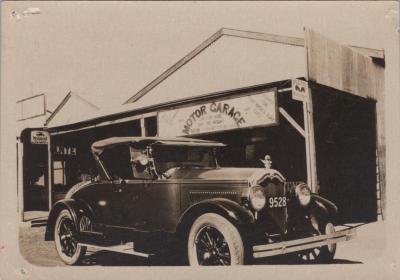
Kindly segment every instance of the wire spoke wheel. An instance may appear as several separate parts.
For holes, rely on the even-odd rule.
[[[77,241],[74,236],[73,222],[70,219],[66,218],[62,218],[60,222],[59,238],[60,236],[62,250],[67,256],[72,257],[75,252],[76,252],[77,246]]]
[[[190,265],[202,265],[207,266],[222,265],[222,266],[243,264],[244,260],[244,246],[240,235],[237,229],[230,222],[220,215],[212,213],[206,213],[196,219],[190,230],[188,240],[188,256]]]
[[[200,264],[205,265],[230,265],[231,261],[231,256],[224,237],[216,228],[209,226],[203,226],[200,230],[195,238],[195,244],[197,257]]]
[[[77,232],[76,227],[72,218],[68,210],[64,210],[60,212],[60,213],[56,221],[54,235],[55,244],[58,254],[63,261],[68,264],[74,264],[78,263],[86,252],[86,248],[79,245],[77,238]]]

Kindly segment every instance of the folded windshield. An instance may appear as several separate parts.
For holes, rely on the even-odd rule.
[[[175,168],[195,167],[202,168],[213,168],[217,167],[217,163],[215,157],[214,147],[201,147],[179,146],[155,146],[154,148],[153,155],[155,159],[155,163],[159,173],[162,174],[170,169]]]

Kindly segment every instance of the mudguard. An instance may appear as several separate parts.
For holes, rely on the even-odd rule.
[[[80,218],[84,215],[88,216],[91,219],[93,219],[93,213],[89,206],[83,202],[78,200],[72,199],[65,199],[59,201],[54,204],[49,214],[46,228],[45,241],[54,240],[54,236],[53,235],[55,223],[60,212],[65,209],[69,211],[76,227],[79,223]],[[79,231],[79,228],[76,229]]]
[[[222,198],[217,198],[213,199],[203,200],[189,207],[183,214],[178,224],[177,231],[178,232],[187,230],[197,217],[207,212],[211,212],[219,214],[230,221],[233,224],[240,230],[244,226],[250,225],[255,222],[255,218],[252,212],[244,207],[233,201],[228,199]]]
[[[312,194],[311,196],[313,201],[314,201],[316,206],[324,212],[331,221],[333,221],[334,220],[336,216],[338,211],[338,207],[332,202],[316,194]]]

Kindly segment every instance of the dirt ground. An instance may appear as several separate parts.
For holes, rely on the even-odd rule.
[[[367,263],[375,258],[379,254],[383,252],[385,244],[383,238],[379,238],[382,234],[381,230],[383,221],[360,226],[357,230],[357,234],[356,238],[350,241],[338,244],[334,264],[356,264]],[[53,241],[44,241],[45,225],[32,227],[30,223],[25,223],[20,225],[19,239],[20,253],[29,263],[40,266],[66,266],[58,256]],[[150,261],[144,258],[110,252],[88,249],[85,257],[81,265],[116,266],[146,266],[151,265]],[[255,264],[288,264],[283,257],[276,259],[268,259],[260,260]]]

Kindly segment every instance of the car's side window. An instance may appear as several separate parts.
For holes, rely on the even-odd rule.
[[[133,179],[133,174],[131,166],[130,159],[129,147],[125,145],[117,145],[112,147],[111,147],[104,150],[100,157],[105,166],[107,171],[112,179]]]

